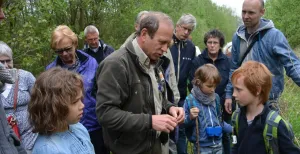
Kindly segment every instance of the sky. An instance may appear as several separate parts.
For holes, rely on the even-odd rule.
[[[211,1],[217,4],[217,5],[222,6],[224,5],[228,7],[232,8],[232,9],[236,14],[237,15],[240,17],[241,17],[242,5],[244,0],[213,0]]]

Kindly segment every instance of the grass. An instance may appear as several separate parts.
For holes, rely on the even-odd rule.
[[[281,114],[283,118],[291,123],[292,125],[295,136],[295,142],[298,146],[299,148],[300,144],[300,119],[299,121],[300,113],[300,87],[294,83],[292,79],[285,76],[285,88],[283,93],[279,100],[280,110],[281,108]],[[299,57],[300,53],[300,47],[299,47],[294,50],[297,56]]]
[[[281,114],[283,118],[291,123],[292,125],[295,136],[295,142],[299,147],[300,145],[300,123],[299,119],[300,113],[300,87],[297,86],[292,80],[292,79],[286,77],[285,82],[285,89],[282,95],[279,100],[280,110],[281,108]]]

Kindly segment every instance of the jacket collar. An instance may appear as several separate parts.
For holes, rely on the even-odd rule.
[[[269,108],[267,104],[269,103],[266,102],[264,106],[264,107],[263,111],[254,118],[254,120],[258,120],[256,119],[260,120],[260,123],[264,123],[266,118],[267,118],[267,115],[271,109]],[[246,107],[241,107],[241,113],[245,118],[246,116]]]
[[[103,46],[104,42],[103,41],[99,39],[99,45],[97,49],[97,50]],[[83,51],[84,49],[88,49],[92,50],[86,42],[84,45]]]
[[[187,40],[179,40],[176,36],[174,32],[173,37],[173,41],[176,46],[180,45],[182,49],[183,48],[187,45]]]
[[[208,50],[206,47],[203,52],[202,51],[201,55],[204,59],[211,60],[211,59],[208,55]],[[226,56],[222,51],[220,48],[219,51],[218,56],[216,60],[221,60],[226,58]]]
[[[141,66],[139,62],[139,58],[136,54],[134,50],[134,48],[132,42],[133,41],[129,41],[125,46],[125,47],[133,61],[134,61],[135,65],[137,66],[146,73],[147,71]],[[160,58],[159,58],[156,63],[155,65],[155,69],[156,68],[160,67],[163,63],[164,61]]]
[[[249,37],[254,36],[260,32],[260,31],[268,29],[273,28],[275,27],[273,22],[271,21],[273,20],[269,20],[267,19],[262,18],[260,19],[260,23],[259,28]],[[245,25],[241,25],[237,30],[236,33],[237,35],[245,40],[246,40],[245,37],[246,39],[245,35],[246,29]]]
[[[81,64],[85,63],[88,59],[88,57],[83,53],[79,50],[76,50],[75,52],[79,60],[80,64]],[[63,63],[59,56],[57,56],[56,61],[56,66],[62,66],[63,64]]]

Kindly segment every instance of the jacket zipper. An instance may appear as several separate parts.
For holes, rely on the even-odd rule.
[[[177,83],[178,85],[180,74],[180,59],[181,53],[179,52],[181,52],[180,48],[180,44],[179,42],[178,49],[178,55],[177,68]]]
[[[210,115],[210,119],[212,126],[213,127],[214,127],[212,117],[211,111],[209,106],[208,108],[209,114]],[[214,137],[213,139],[213,143],[216,144],[214,140]]]

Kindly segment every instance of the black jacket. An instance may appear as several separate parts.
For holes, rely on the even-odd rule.
[[[147,72],[140,65],[137,54],[136,56],[132,42],[129,42],[125,48],[121,48],[116,52],[113,53],[108,57],[99,65],[97,73],[97,84],[99,88],[96,95],[97,99],[96,110],[97,117],[103,128],[103,135],[105,143],[114,154],[137,154],[145,152],[151,149],[156,139],[156,131],[152,127],[152,117],[155,113],[155,107],[151,79]],[[163,107],[163,111],[167,112],[172,105],[165,97],[162,103]],[[158,64],[155,70],[162,69]],[[166,96],[163,93],[162,96]]]
[[[242,106],[241,110],[238,123],[239,125],[238,127],[237,144],[234,145],[232,149],[232,154],[267,154],[263,134],[266,119],[270,109],[269,109],[266,104],[261,114],[257,115],[254,119],[251,125],[248,126],[246,115],[246,108]],[[300,154],[300,151],[291,140],[289,137],[289,133],[283,121],[280,121],[278,127],[278,132],[277,130],[278,138],[278,143],[280,154]]]
[[[99,64],[108,56],[115,51],[114,50],[111,46],[110,46],[106,44],[101,40],[99,40],[100,46],[97,51],[98,52],[95,52],[91,49],[89,48],[87,44],[85,44],[83,51],[90,55],[91,56],[96,59],[97,63]]]
[[[180,94],[180,99],[181,101],[185,100],[185,99],[187,95],[187,82],[189,74],[191,69],[192,61],[195,57],[195,47],[193,43],[189,40],[179,40],[174,33],[173,38],[174,43],[170,48],[174,64],[175,71],[176,77],[180,81],[177,81],[178,85],[178,89]],[[178,46],[180,49],[180,57],[178,61],[178,58],[179,54],[178,50]],[[178,76],[178,64],[179,66],[179,77]],[[180,62],[179,64],[177,63]]]

